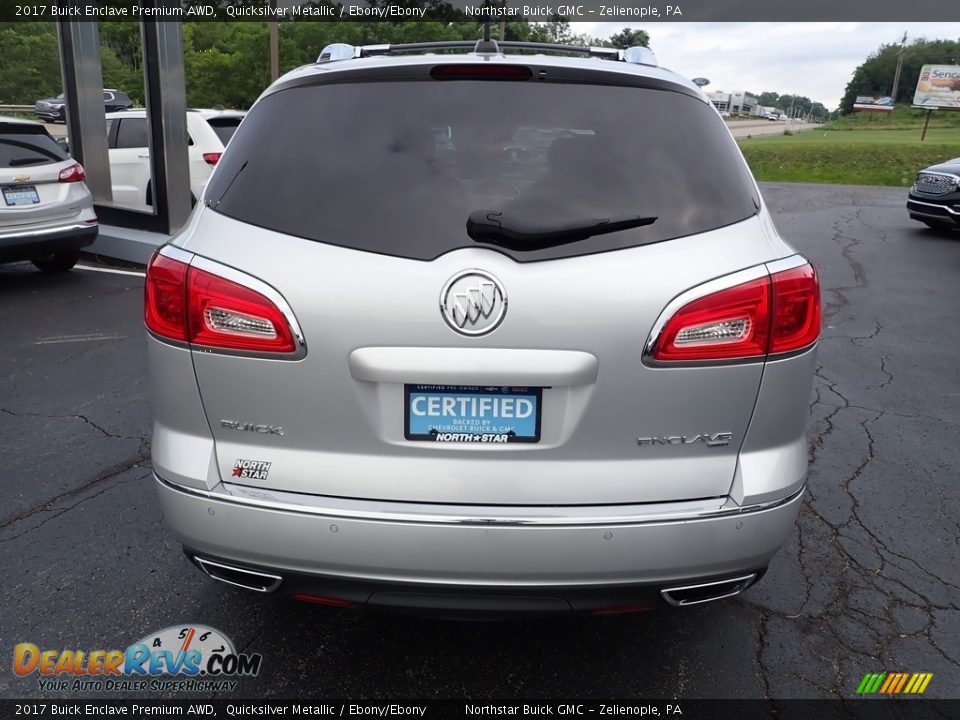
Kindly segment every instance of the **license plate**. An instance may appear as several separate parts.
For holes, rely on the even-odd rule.
[[[3,188],[2,192],[6,205],[11,206],[38,204],[40,200],[37,190],[34,186],[12,186]]]
[[[540,438],[540,427],[542,388],[524,387],[457,386],[443,385],[409,385],[405,386],[405,439],[413,441],[490,444],[523,443],[537,443]]]

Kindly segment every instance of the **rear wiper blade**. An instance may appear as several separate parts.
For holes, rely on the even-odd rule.
[[[583,240],[596,235],[606,234],[653,224],[658,218],[654,216],[647,217],[636,215],[557,222],[533,223],[525,220],[506,218],[501,210],[477,210],[470,213],[466,223],[467,234],[476,242],[493,244],[516,250],[535,250]]]
[[[9,160],[8,167],[14,167],[37,164],[43,164],[51,162],[51,159],[39,158],[14,158]]]

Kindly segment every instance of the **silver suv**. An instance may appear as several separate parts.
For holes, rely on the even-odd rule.
[[[617,51],[481,41],[477,46],[443,45],[328,47],[317,63],[288,72],[260,97],[226,149],[188,226],[151,259],[146,286],[146,312],[156,411],[153,451],[156,485],[166,518],[199,568],[218,581],[333,606],[361,605],[454,614],[532,612],[613,613],[703,602],[737,594],[757,580],[790,532],[801,501],[807,467],[805,425],[821,319],[815,269],[779,236],[744,160],[720,116],[694,85],[657,65],[646,48]]]

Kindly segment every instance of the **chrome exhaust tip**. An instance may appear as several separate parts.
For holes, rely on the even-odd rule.
[[[203,558],[199,556],[193,556],[193,559],[197,564],[208,576],[217,581],[262,593],[271,593],[278,589],[284,579],[280,576],[233,566]]]
[[[704,603],[736,596],[748,588],[757,579],[757,572],[747,575],[713,582],[667,588],[660,590],[661,597],[669,604],[676,607],[682,607]]]

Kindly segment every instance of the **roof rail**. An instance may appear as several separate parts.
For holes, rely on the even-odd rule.
[[[356,46],[343,43],[336,43],[326,46],[317,59],[317,63],[357,58],[421,52],[430,52],[442,50],[465,50],[470,49],[480,54],[497,53],[502,49],[525,50],[541,53],[557,53],[578,54],[645,65],[657,66],[657,61],[653,53],[647,47],[636,46],[623,50],[615,48],[597,47],[517,41],[454,40],[446,41]]]

